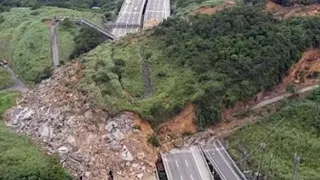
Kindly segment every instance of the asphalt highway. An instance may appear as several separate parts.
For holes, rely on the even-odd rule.
[[[147,4],[147,5],[144,17],[144,24],[143,28],[146,29],[150,28],[154,26],[163,21],[163,19],[165,19],[169,17],[170,15],[170,0],[149,0]]]
[[[202,155],[200,150],[197,146],[193,146],[188,149],[181,150],[177,150],[167,153],[165,153],[161,154],[162,158],[165,168],[168,179],[169,180],[212,180],[212,177],[209,169]]]
[[[115,23],[120,25],[115,27],[112,31],[113,34],[117,37],[121,37],[129,33],[134,33],[138,31],[140,27],[133,27],[136,25],[141,25],[141,21],[143,10],[144,5],[146,1],[147,0],[125,0],[122,6],[117,19]]]
[[[216,141],[214,144],[206,145],[202,147],[207,157],[220,176],[222,180],[246,180],[245,176],[244,176],[240,170],[229,155],[223,146],[220,142],[221,141]]]

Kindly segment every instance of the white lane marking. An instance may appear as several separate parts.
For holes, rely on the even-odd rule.
[[[187,160],[185,160],[185,163],[187,167],[189,166]]]
[[[233,160],[230,156],[228,152],[226,150],[222,144],[218,139],[217,141],[222,148],[222,149],[227,155],[230,159],[230,161],[231,159],[233,163],[234,161]],[[234,164],[236,168],[239,172],[240,173],[241,173],[242,178],[244,178],[244,174],[243,176],[242,172],[236,164],[234,163]]]
[[[218,148],[216,149],[204,150],[208,152],[211,151],[224,151],[224,149],[222,148]]]
[[[130,11],[126,12],[121,13],[123,14],[139,14],[139,12],[133,11],[128,12]]]
[[[226,164],[230,169],[235,177],[240,180],[238,176],[234,171],[233,169],[226,160],[220,151],[218,150],[218,154],[219,153]],[[218,149],[217,147],[215,143],[214,144],[215,148]]]
[[[146,10],[146,12],[150,12],[163,13],[165,11],[157,10]]]
[[[184,180],[182,176],[180,174],[180,179],[183,180]]]
[[[176,166],[179,167],[179,165],[177,161],[178,160],[175,160]]]
[[[198,165],[197,160],[193,152],[191,152],[195,162],[196,162],[196,165],[201,177],[201,179],[205,179],[203,177],[203,175]]]
[[[190,176],[191,180],[194,180],[193,176],[191,174]]]
[[[205,155],[206,153],[208,158],[209,156],[210,162],[214,163],[212,165],[216,167],[216,169],[218,172],[218,173],[220,176],[221,177],[225,180],[227,180],[227,179],[219,168],[218,166],[210,155],[210,153],[205,151]],[[214,153],[213,154],[214,156]]]
[[[168,176],[168,178],[169,180],[173,180],[169,165],[168,166],[168,161],[165,155],[161,154],[161,156],[163,160],[165,163],[164,162],[166,172]]]

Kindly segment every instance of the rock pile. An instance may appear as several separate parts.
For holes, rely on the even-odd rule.
[[[102,110],[94,107],[88,102],[87,96],[79,91],[75,88],[79,78],[78,71],[81,67],[78,63],[71,66],[56,69],[52,77],[42,82],[33,90],[23,97],[21,101],[17,102],[17,106],[9,110],[5,115],[6,124],[17,132],[26,134],[32,137],[48,154],[58,154],[62,165],[67,168],[74,177],[92,180],[107,180],[112,175],[116,179],[130,180],[139,179],[153,179],[155,162],[157,154],[156,150],[147,143],[147,138],[143,133],[138,130],[133,128],[135,125],[132,113],[127,112],[113,116]]]

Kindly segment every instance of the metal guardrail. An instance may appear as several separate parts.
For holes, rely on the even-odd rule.
[[[206,152],[204,150],[200,145],[201,149],[202,152],[203,150],[203,152],[206,156],[211,164],[218,173],[219,174],[221,179],[224,180],[228,180],[226,178],[222,176],[222,173],[218,167],[218,166],[214,161],[210,155]]]
[[[222,144],[218,139],[217,141],[219,145],[223,150],[225,152],[222,154],[226,154],[226,158],[228,158],[230,168],[232,168],[234,173],[241,179],[243,180],[247,180],[247,179],[230,156]],[[206,152],[203,147],[199,146],[201,147],[201,149],[206,156],[209,161],[214,168],[217,172],[222,180],[228,180],[223,173],[219,168],[219,164],[217,164],[213,158],[209,153],[210,152]],[[219,149],[218,151],[220,151]]]
[[[205,159],[205,154],[203,153],[205,153],[202,147],[200,147],[202,146],[198,144],[198,147],[200,151],[200,153],[203,159],[206,163],[205,163],[208,170],[210,171],[209,165],[208,165],[206,157]],[[211,172],[210,176],[212,180],[214,180],[214,178]]]
[[[217,140],[218,144],[222,147],[223,147],[223,148],[226,153],[228,157],[232,162],[232,164],[230,165],[234,166],[232,167],[236,169],[238,173],[236,173],[240,176],[241,176],[242,179],[245,180],[247,179],[239,168],[236,164],[231,157],[222,144],[219,140]]]
[[[103,25],[105,26],[103,27],[108,28],[140,28],[141,25],[139,24],[131,24],[115,23],[107,23]]]
[[[97,30],[101,33],[113,40],[118,40],[118,38],[111,33],[98,26],[87,20],[83,19],[76,19],[74,20],[78,23],[82,23],[87,25],[88,26],[93,28]]]

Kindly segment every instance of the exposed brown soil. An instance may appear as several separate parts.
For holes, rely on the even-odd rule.
[[[222,114],[222,121],[217,125],[212,126],[210,129],[214,131],[216,135],[227,134],[226,132],[232,132],[236,127],[253,122],[261,116],[237,117],[237,115],[245,113],[251,107],[263,101],[286,93],[286,88],[288,84],[292,84],[296,85],[297,89],[301,89],[305,87],[314,85],[320,82],[313,77],[313,73],[320,72],[320,48],[315,49],[311,49],[307,51],[303,54],[301,59],[289,70],[286,76],[278,86],[271,90],[266,90],[257,94],[254,98],[244,101],[240,101],[232,108],[225,109]],[[161,125],[159,129],[158,133],[162,142],[164,143],[169,141],[169,139],[180,139],[182,134],[189,133],[195,133],[197,129],[194,123],[194,119],[196,118],[194,105],[188,105],[184,110],[172,119]],[[168,146],[164,149],[170,149]],[[172,143],[170,146],[173,147]]]
[[[52,22],[52,20],[50,19],[46,19],[42,21],[47,27],[50,27]]]
[[[154,132],[149,122],[140,118],[139,116],[135,114],[134,116],[135,124],[140,128],[141,132],[147,136],[152,135]]]
[[[195,109],[194,105],[191,104],[189,105],[177,115],[170,120],[160,126],[158,133],[161,134],[165,134],[172,133],[176,134],[191,133],[195,133],[197,130],[197,128],[194,122],[196,116],[195,113]]]
[[[141,179],[136,176],[144,174],[142,179],[152,179],[154,172],[155,163],[158,156],[158,150],[148,143],[148,132],[152,130],[150,126],[142,124],[138,124],[142,130],[135,129],[136,125],[134,124],[135,118],[132,112],[124,112],[115,116],[106,110],[90,105],[87,92],[81,92],[75,87],[81,78],[83,66],[77,62],[67,66],[55,69],[52,76],[47,80],[40,83],[37,87],[26,94],[17,102],[17,106],[12,108],[6,112],[4,119],[7,125],[17,132],[29,135],[44,150],[49,154],[58,153],[62,166],[68,169],[75,179],[79,179],[82,175],[82,180],[95,180],[108,179],[110,169],[112,171],[115,179],[127,180]],[[67,154],[62,155],[59,150],[62,146]]]
[[[214,7],[201,7],[198,9],[194,11],[190,12],[190,15],[203,14],[211,15],[226,8],[228,8],[232,7],[235,3],[234,1],[227,1],[222,4]]]
[[[315,4],[306,6],[302,5],[295,4],[295,5],[288,7],[284,7],[273,2],[268,2],[266,6],[266,11],[270,12],[274,14],[280,18],[286,18],[294,16],[319,16],[320,14],[320,4]]]
[[[233,114],[235,114],[243,111],[249,107],[251,107],[256,104],[267,99],[281,95],[286,93],[286,88],[288,84],[293,84],[299,89],[309,86],[315,85],[319,83],[319,79],[314,78],[314,74],[320,71],[320,48],[315,49],[311,49],[307,51],[303,54],[301,59],[295,64],[291,68],[283,79],[281,83],[272,90],[266,90],[257,94],[254,98],[247,100],[238,102],[233,108],[228,108],[223,111],[222,115],[222,119],[228,119],[232,118]]]

